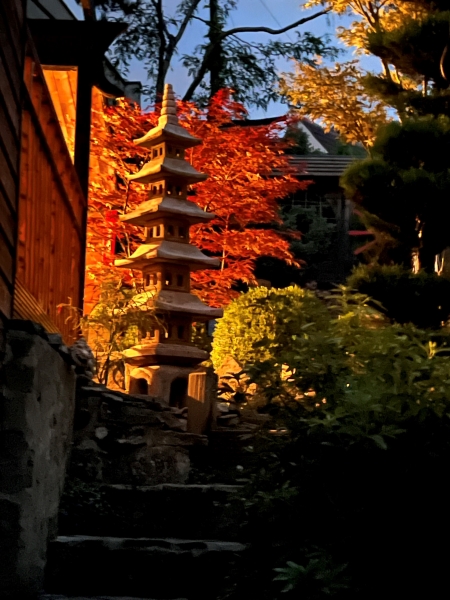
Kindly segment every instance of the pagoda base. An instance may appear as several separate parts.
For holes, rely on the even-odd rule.
[[[156,365],[136,367],[126,363],[126,388],[130,394],[142,394],[162,401],[168,405],[180,409],[187,408],[187,432],[201,434],[209,428],[213,427],[215,422],[216,378],[211,369],[186,367],[170,365]]]

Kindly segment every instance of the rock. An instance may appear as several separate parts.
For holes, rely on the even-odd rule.
[[[1,368],[0,503],[0,595],[2,600],[34,597],[42,587],[47,541],[55,535],[59,503],[72,436],[76,378],[72,368],[68,366],[49,344],[44,329],[31,321],[13,321],[8,323],[3,342],[4,353]]]
[[[186,419],[181,419],[177,417],[177,416],[170,412],[162,412],[158,417],[159,420],[165,424],[167,428],[176,431],[181,431],[185,432],[187,429],[187,423]]]
[[[48,334],[44,327],[38,323],[30,320],[15,319],[11,319],[8,322],[7,330],[12,331],[20,331],[28,333],[32,335],[36,335],[48,341]]]
[[[239,424],[240,420],[239,417],[234,414],[229,414],[225,415],[226,414],[219,416],[217,420],[218,425],[230,426],[234,426]]]
[[[49,344],[53,347],[59,348],[59,347],[63,345],[63,340],[61,335],[56,333],[48,333],[47,335]]]
[[[108,430],[106,427],[97,427],[95,431],[95,437],[101,440],[108,436],[109,431]]]
[[[84,337],[80,337],[69,349],[73,361],[76,366],[76,373],[85,375],[85,377],[92,379],[95,368],[95,358],[93,353],[86,341]]]
[[[217,409],[221,414],[225,414],[229,413],[229,407],[228,403],[222,402],[218,402],[217,405]]]
[[[180,408],[170,407],[170,409],[172,413],[180,418],[187,418],[188,412],[188,407]]]

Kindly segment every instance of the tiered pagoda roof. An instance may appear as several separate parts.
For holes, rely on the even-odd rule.
[[[138,173],[129,176],[129,180],[145,184],[155,184],[150,191],[150,198],[133,211],[120,217],[122,221],[147,228],[147,239],[130,257],[118,259],[114,263],[119,267],[135,269],[147,273],[156,273],[154,284],[145,286],[145,291],[134,299],[137,304],[150,306],[158,312],[176,314],[182,319],[208,320],[222,316],[221,309],[211,308],[189,291],[189,286],[165,284],[166,277],[165,270],[172,270],[174,279],[179,276],[185,281],[189,279],[188,273],[194,270],[216,268],[221,264],[218,259],[207,256],[198,248],[188,242],[187,236],[180,235],[179,230],[195,223],[207,222],[215,216],[205,212],[187,198],[187,185],[207,179],[207,175],[199,172],[184,158],[184,150],[202,143],[201,139],[192,136],[178,121],[175,99],[171,85],[166,85],[161,112],[157,126],[134,142],[150,151],[150,159]],[[173,344],[165,339],[161,352],[165,355]],[[159,230],[155,235],[148,232],[153,228]],[[178,234],[173,233],[177,226]],[[135,350],[139,355],[141,350]]]
[[[164,262],[172,262],[178,264],[186,263],[193,270],[215,268],[221,263],[218,259],[209,257],[204,254],[195,246],[189,244],[164,240],[154,243],[141,245],[129,258],[116,260],[115,265],[121,267],[127,267],[141,270],[147,266],[150,260],[154,262],[157,258],[159,263]]]
[[[193,202],[183,200],[170,196],[159,196],[145,202],[135,210],[121,216],[120,220],[131,224],[146,227],[155,219],[155,214],[165,217],[182,217],[188,220],[190,224],[206,222],[214,218],[214,214],[205,212]]]

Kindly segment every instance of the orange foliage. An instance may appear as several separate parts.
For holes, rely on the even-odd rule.
[[[254,268],[256,259],[261,256],[272,256],[294,264],[287,237],[272,229],[271,225],[280,221],[277,200],[305,186],[294,177],[278,135],[280,124],[256,127],[234,126],[233,121],[242,119],[246,113],[242,105],[233,101],[228,91],[224,90],[216,95],[207,111],[189,103],[179,103],[179,116],[181,123],[194,135],[203,139],[203,144],[188,151],[187,157],[196,169],[209,175],[207,180],[193,186],[193,194],[189,199],[216,216],[211,222],[191,227],[191,242],[207,253],[221,259],[221,269],[196,272],[192,274],[193,291],[211,306],[221,306],[228,303],[237,293],[233,289],[238,282],[255,283]],[[141,113],[138,107],[122,101],[116,107],[105,109],[105,129],[93,131],[94,152],[98,157],[98,162],[109,166],[102,174],[93,173],[90,189],[90,208],[88,228],[88,282],[97,282],[103,278],[134,279],[139,273],[124,272],[112,266],[114,256],[107,243],[117,235],[125,252],[132,252],[142,240],[142,229],[123,225],[111,218],[111,209],[123,212],[133,209],[147,198],[146,186],[126,182],[126,174],[139,171],[149,152],[136,146],[131,142],[153,127],[157,120],[157,113]],[[275,170],[284,174],[274,177]]]

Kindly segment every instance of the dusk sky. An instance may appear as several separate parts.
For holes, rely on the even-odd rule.
[[[298,0],[238,0],[238,8],[231,13],[227,26],[232,27],[261,25],[277,29],[318,11],[318,9],[306,11],[300,7],[305,3]],[[329,34],[336,45],[340,47],[334,35],[336,27],[341,24],[349,21],[325,15],[297,29],[303,31],[309,31],[318,36]],[[207,27],[199,21],[195,21],[187,30],[179,48],[179,54],[190,53],[197,44],[201,43]],[[182,96],[190,81],[184,68],[175,62],[173,69],[168,78],[168,82],[172,83],[178,96]],[[286,111],[286,106],[279,103],[272,103],[266,111],[254,108],[249,111],[252,118],[279,115]],[[138,61],[133,61],[130,70],[125,76],[131,80],[139,80],[145,84],[147,77],[145,69]],[[274,37],[264,33],[244,34],[240,36],[249,41],[263,41]],[[79,18],[83,18],[81,9],[75,0],[65,0],[67,4]],[[167,15],[171,15],[180,0],[167,0],[164,4]],[[292,68],[289,61],[279,60],[279,71],[288,71]],[[372,59],[364,58],[363,63],[366,68],[377,68],[377,62]],[[293,30],[276,37],[283,40],[295,39],[295,34]],[[340,60],[347,60],[354,58],[351,51],[347,50]],[[198,14],[207,20],[209,14],[203,8]]]

